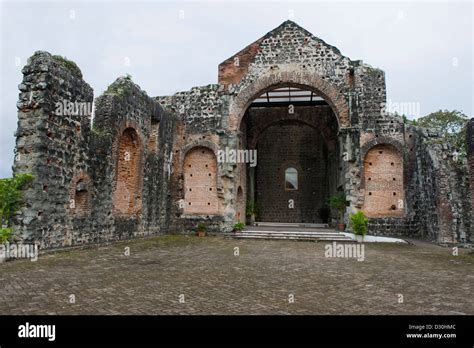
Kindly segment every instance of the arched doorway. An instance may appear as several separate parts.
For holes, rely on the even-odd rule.
[[[341,158],[337,136],[339,127],[338,120],[331,106],[313,89],[306,86],[288,84],[275,86],[260,93],[249,104],[240,123],[241,145],[245,148],[256,151],[258,160],[255,167],[246,166],[247,201],[255,208],[255,219],[260,222],[315,223],[328,222],[328,198],[339,189],[343,189],[341,177]]]
[[[140,139],[137,132],[134,128],[126,128],[119,137],[118,142],[118,146],[115,188],[113,196],[114,213],[125,216],[132,216],[141,210],[141,190],[140,186],[142,174],[141,157],[142,153]]]

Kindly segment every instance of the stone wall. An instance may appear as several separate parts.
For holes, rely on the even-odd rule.
[[[412,204],[407,208],[410,213],[410,220],[417,225],[417,236],[442,243],[460,243],[469,242],[472,238],[472,210],[466,203],[466,198],[470,196],[467,172],[466,166],[453,158],[454,151],[443,141],[440,133],[436,130],[424,129],[416,127],[410,127],[410,131],[414,136],[413,151],[416,155],[416,162],[412,168],[411,178],[406,188],[406,193]]]
[[[467,158],[470,176],[470,187],[472,204],[472,210],[474,215],[474,118],[471,118],[467,126],[466,137],[467,149],[467,153],[468,157]],[[473,223],[474,226],[474,220]]]
[[[96,109],[93,127],[93,142],[91,146],[91,156],[94,170],[93,177],[96,189],[96,210],[95,229],[99,231],[101,239],[119,239],[156,233],[166,229],[170,205],[168,194],[169,177],[171,173],[170,163],[175,123],[173,116],[166,114],[158,104],[128,78],[119,78],[110,86],[104,94],[96,99]]]
[[[256,195],[255,199],[260,209],[259,221],[284,222],[300,222],[313,223],[322,222],[324,215],[321,211],[329,196],[327,177],[327,165],[328,157],[327,148],[320,133],[307,125],[295,121],[281,125],[277,124],[269,127],[260,136],[257,147],[258,159],[256,174]],[[296,190],[291,190],[285,187],[285,171],[289,168],[294,168],[297,172],[298,184]]]
[[[81,72],[72,62],[45,52],[38,52],[32,56],[23,70],[24,78],[20,88],[17,139],[14,173],[31,172],[35,177],[33,185],[25,193],[25,204],[15,219],[17,238],[26,242],[35,241],[40,242],[40,248],[53,248],[100,242],[159,232],[169,221],[168,179],[171,169],[169,162],[174,125],[174,118],[163,111],[159,105],[128,78],[121,78],[109,87],[105,94],[96,100],[95,118],[91,129],[91,120],[93,93],[89,85],[83,81]],[[126,190],[131,193],[129,202],[114,203]],[[150,143],[151,129],[159,132]],[[125,154],[130,157],[130,161],[118,161]],[[124,143],[119,140],[134,130]],[[117,190],[117,183],[122,186],[123,191]],[[128,174],[132,174],[133,178],[126,179]]]
[[[90,140],[90,125],[93,96],[92,88],[82,79],[82,74],[75,64],[60,57],[44,52],[36,52],[28,61],[27,65],[23,68],[23,81],[19,86],[20,92],[18,104],[18,128],[16,134],[16,154],[13,169],[14,173],[30,172],[35,178],[33,185],[25,193],[26,205],[22,207],[16,219],[17,238],[27,242],[38,241],[41,248],[55,247],[68,245],[88,239],[91,232],[91,223],[90,192],[92,188],[89,181],[90,167],[88,152],[88,144]]]

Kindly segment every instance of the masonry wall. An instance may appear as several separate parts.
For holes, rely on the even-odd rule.
[[[97,194],[96,202],[96,228],[103,240],[120,239],[163,232],[166,230],[170,205],[168,194],[169,177],[171,173],[170,159],[172,150],[170,145],[173,140],[174,119],[170,114],[166,114],[159,105],[128,78],[118,78],[105,93],[96,100],[96,110],[94,122],[93,142],[91,146],[91,155],[94,165],[93,177]]]
[[[219,83],[224,85],[230,96],[229,125],[231,129],[239,124],[239,116],[242,115],[247,103],[267,89],[290,85],[312,89],[328,103],[338,118],[338,158],[345,158],[339,165],[337,177],[343,179],[336,185],[346,192],[352,211],[359,204],[360,174],[359,152],[360,128],[369,120],[373,125],[376,119],[381,113],[385,99],[385,77],[383,71],[369,66],[361,61],[353,61],[342,55],[338,49],[326,43],[292,22],[287,20],[280,26],[219,65]]]
[[[28,61],[27,65],[23,68],[23,81],[19,86],[20,92],[18,104],[18,128],[16,134],[16,154],[13,169],[14,174],[28,172],[33,174],[35,178],[33,184],[25,193],[26,204],[22,207],[16,219],[16,238],[25,242],[39,241],[41,248],[48,248],[72,245],[90,239],[91,228],[90,183],[89,178],[91,170],[88,158],[88,144],[90,140],[90,114],[93,98],[92,88],[83,80],[80,70],[71,62],[45,52],[36,52]],[[82,180],[81,187],[77,188],[78,180]],[[82,110],[76,107],[80,105],[85,106]],[[77,200],[76,192],[81,192]]]
[[[92,90],[83,79],[80,71],[74,63],[45,52],[36,53],[23,70],[24,76],[20,89],[16,154],[13,173],[32,172],[36,180],[25,193],[26,203],[16,218],[16,240],[39,241],[43,249],[114,240],[166,232],[191,232],[202,222],[207,223],[210,232],[228,232],[243,213],[248,192],[246,165],[217,162],[215,170],[215,191],[212,210],[190,212],[185,210],[186,196],[185,168],[187,155],[200,147],[217,156],[219,150],[236,150],[258,146],[278,157],[288,150],[310,169],[312,163],[331,156],[334,160],[324,162],[327,184],[325,191],[311,190],[319,198],[307,197],[302,199],[315,202],[339,190],[344,190],[350,203],[345,216],[347,222],[350,213],[364,207],[368,187],[364,162],[368,153],[376,146],[393,146],[400,154],[403,165],[403,216],[373,216],[369,222],[369,233],[420,237],[444,243],[472,242],[472,170],[473,161],[472,120],[468,129],[470,180],[467,166],[453,158],[452,153],[436,132],[408,126],[400,119],[385,112],[385,76],[381,70],[343,56],[337,49],[289,20],[219,65],[218,83],[193,89],[170,96],[151,98],[128,78],[119,78],[95,102],[96,107],[92,130],[90,115],[56,114],[57,102],[92,103]],[[246,121],[244,117],[251,101],[265,91],[282,86],[296,86],[311,89],[329,104],[315,113],[317,121],[303,108],[291,117],[281,117],[265,110],[270,118]],[[281,138],[285,126],[277,127],[272,123],[297,122],[299,128],[284,150],[282,141],[275,147],[269,143]],[[311,211],[300,211],[298,220],[318,216],[320,206],[314,203]],[[279,171],[259,162],[260,171],[270,170],[261,179]],[[199,198],[205,201],[208,197],[202,193]],[[317,150],[310,156],[309,147]],[[268,207],[275,202],[268,198]],[[279,211],[277,206],[267,212]]]
[[[469,170],[470,178],[470,185],[471,199],[472,205],[471,203],[473,213],[474,215],[474,118],[471,118],[467,126],[466,136],[467,150],[468,157],[467,160]],[[474,221],[472,223],[474,226]]]
[[[443,141],[439,132],[434,130],[410,127],[409,131],[413,136],[413,151],[416,155],[416,161],[412,167],[411,178],[407,187],[407,195],[411,201],[409,219],[413,227],[417,227],[413,231],[417,237],[436,241],[440,243],[464,243],[472,240],[472,211],[468,204],[470,195],[467,171],[467,167],[452,157],[454,150],[448,147]]]
[[[291,122],[284,124],[275,124],[266,129],[260,137],[257,145],[258,163],[256,174],[256,202],[260,210],[259,221],[284,222],[300,222],[313,223],[322,222],[325,217],[327,223],[328,216],[324,217],[323,207],[328,198],[327,159],[327,149],[320,133],[307,125],[296,122]],[[285,172],[288,167],[297,169],[298,185],[297,190],[289,190],[285,188]]]
[[[23,69],[24,78],[20,88],[16,154],[13,173],[30,172],[36,177],[33,183],[25,192],[25,204],[15,218],[16,230],[15,240],[28,242],[37,241],[42,249],[97,243],[157,233],[165,232],[169,223],[170,200],[168,193],[169,178],[171,174],[171,155],[175,124],[174,116],[165,113],[159,105],[128,78],[120,78],[111,85],[104,94],[96,100],[95,118],[91,129],[91,119],[93,95],[92,90],[82,78],[82,74],[74,63],[45,52],[37,52]],[[87,114],[75,113],[67,108],[69,102],[75,105],[86,104]],[[58,105],[67,106],[61,110]]]
[[[223,149],[227,146],[233,148],[237,147],[238,138],[236,134],[228,135],[227,126],[224,122],[224,114],[228,108],[228,100],[226,99],[223,86],[217,85],[209,85],[200,88],[196,87],[187,92],[179,92],[172,96],[154,98],[158,103],[176,117],[176,124],[173,130],[172,153],[171,170],[168,201],[170,205],[168,230],[178,233],[188,233],[196,230],[197,226],[200,222],[206,222],[209,233],[218,233],[231,229],[232,215],[225,210],[231,205],[231,197],[223,195],[223,187],[227,186],[236,194],[238,189],[231,178],[226,178],[226,173],[229,169],[225,163],[216,163],[216,170],[217,174],[215,192],[212,193],[212,197],[203,196],[203,202],[207,199],[206,204],[210,203],[214,208],[210,211],[206,211],[202,214],[184,209],[186,198],[185,173],[184,169],[186,156],[195,149],[203,147],[213,152],[216,157],[219,149]],[[229,221],[228,225],[224,225],[225,220]],[[214,209],[217,204],[218,210]]]
[[[260,211],[259,221],[302,222],[328,222],[327,198],[337,190],[338,172],[334,173],[337,162],[337,121],[329,105],[319,105],[317,106],[296,106],[290,114],[287,107],[251,107],[247,112],[243,122],[242,134],[246,137],[249,148],[257,150],[256,183],[256,194],[255,199]],[[284,184],[285,168],[293,167],[298,170],[299,189],[295,191],[285,190]],[[294,202],[293,208],[289,207],[290,199]]]

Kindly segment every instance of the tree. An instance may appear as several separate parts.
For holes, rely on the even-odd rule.
[[[447,110],[440,110],[420,118],[416,120],[416,125],[423,127],[433,128],[437,128],[441,130],[447,142],[462,154],[466,154],[466,125],[470,118],[458,110],[449,111]]]

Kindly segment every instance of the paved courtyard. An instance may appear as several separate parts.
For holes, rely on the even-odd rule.
[[[474,280],[474,256],[461,249],[459,256],[453,256],[451,249],[417,241],[410,245],[365,244],[365,260],[325,257],[325,243],[304,242],[235,240],[218,237],[199,238],[192,236],[162,236],[88,249],[58,252],[40,256],[37,262],[26,260],[0,263],[0,314],[474,314],[474,305],[472,295]],[[123,255],[126,248],[130,248],[130,256]],[[238,246],[239,256],[234,255]]]

